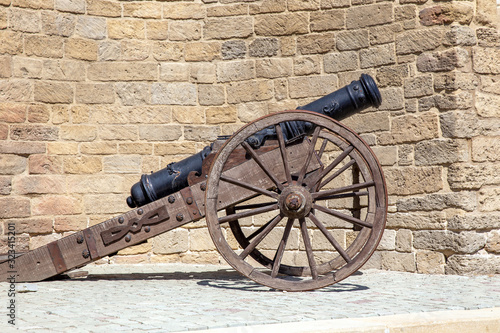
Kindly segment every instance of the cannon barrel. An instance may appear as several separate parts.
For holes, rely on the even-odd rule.
[[[144,205],[178,191],[188,186],[188,174],[193,171],[201,173],[203,161],[212,150],[212,146],[207,146],[202,151],[176,163],[171,163],[165,168],[149,175],[142,175],[141,180],[131,187],[131,196],[127,198],[127,204],[132,208]],[[363,73],[358,81],[354,81],[340,89],[297,109],[311,111],[323,114],[340,121],[370,106],[380,107],[382,99],[378,88],[372,77]],[[311,124],[299,121],[290,121],[282,124],[285,142],[291,142],[311,133],[314,129]],[[258,132],[246,140],[254,148],[260,147],[267,139],[276,135],[272,127]]]

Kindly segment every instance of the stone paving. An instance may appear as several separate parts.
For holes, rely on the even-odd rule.
[[[312,292],[294,293],[275,291],[248,280],[229,267],[207,265],[157,264],[153,265],[90,265],[84,268],[91,274],[85,279],[68,279],[17,285],[18,289],[26,292],[16,292],[16,326],[8,325],[7,306],[9,300],[7,283],[0,283],[0,332],[20,331],[37,332],[171,332],[264,324],[325,320],[341,318],[354,318],[447,310],[464,310],[500,307],[500,276],[456,276],[428,275],[370,270],[363,271],[335,285]]]

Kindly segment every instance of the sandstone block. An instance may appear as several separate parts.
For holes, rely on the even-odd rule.
[[[358,49],[367,48],[369,45],[369,35],[368,30],[364,29],[357,30],[341,31],[336,35],[336,46],[339,51],[358,50]]]
[[[30,201],[28,198],[12,196],[7,197],[0,197],[0,218],[8,218],[27,217],[31,216]]]
[[[209,63],[199,62],[197,63],[193,63],[189,65],[189,71],[190,81],[196,83],[214,83],[216,80],[216,68],[215,64]]]
[[[496,253],[496,254],[500,253],[500,231],[496,230],[494,230],[489,233],[488,232],[488,237],[485,249],[489,252],[492,253]]]
[[[20,174],[24,172],[26,168],[27,164],[27,159],[21,156],[8,154],[0,154],[0,174],[5,175],[11,175]]]
[[[337,76],[333,75],[324,75],[322,76],[301,77],[293,78],[289,78],[289,92],[291,98],[299,98],[310,97],[323,96],[331,92],[336,90],[338,86],[338,81]]]
[[[145,22],[141,20],[129,19],[108,19],[107,22],[108,37],[112,39],[122,39],[126,38],[135,39],[145,39]]]
[[[177,61],[181,60],[184,55],[184,45],[180,43],[157,42],[153,44],[152,53],[153,51],[153,59],[160,61]],[[189,49],[190,52],[193,52],[193,54],[189,53],[189,57],[194,57],[198,56],[194,52],[197,52],[196,48],[191,46],[185,50],[187,51]],[[204,49],[205,54],[204,52],[203,56],[207,56],[208,49]],[[201,47],[197,47],[201,51]],[[203,55],[199,55],[200,59]]]
[[[137,126],[128,125],[105,125],[100,127],[98,132],[100,140],[130,140],[134,141],[138,139],[138,130]]]
[[[404,82],[405,78],[409,77],[409,72],[408,65],[404,64],[398,65],[378,68],[376,76],[378,87],[395,86],[402,86]]]
[[[500,45],[500,33],[496,30],[498,29],[484,28],[479,28],[476,30],[476,34],[478,39],[478,44],[479,46],[488,47],[496,47]]]
[[[88,104],[110,104],[114,103],[115,97],[114,90],[114,86],[109,83],[77,83],[76,88],[75,99],[77,103]]]
[[[52,233],[52,225],[53,221],[49,218],[35,218],[31,219],[21,219],[9,220],[9,224],[14,223],[16,235],[19,234],[28,233],[32,235],[35,234],[45,234]],[[7,226],[7,222],[5,222],[5,227]]]
[[[248,37],[253,34],[253,29],[252,18],[248,17],[226,17],[224,18],[209,18],[204,21],[203,35],[205,39],[219,39],[240,38],[244,38]]]
[[[206,111],[206,120],[207,124],[231,123],[237,122],[237,112],[236,107],[231,105],[232,106],[218,106],[208,107]]]
[[[480,211],[496,211],[500,210],[500,188],[484,188],[479,191],[479,207]]]
[[[45,80],[75,81],[85,81],[85,63],[81,61],[53,60],[45,60],[43,63],[43,67],[42,78]]]
[[[87,13],[90,15],[110,17],[121,17],[121,7],[120,3],[115,2],[106,0],[87,0]]]
[[[375,113],[368,113],[356,114],[343,120],[343,122],[349,127],[353,129],[358,133],[364,133],[382,131],[388,131],[390,128],[390,114],[387,112],[379,112]],[[383,148],[379,147],[381,149]]]
[[[123,249],[118,252],[118,255],[127,255],[126,259],[125,257],[124,259],[127,260],[129,256],[134,255],[141,254],[145,254],[151,251],[152,249],[152,243],[149,241]],[[143,259],[147,261],[150,258],[147,256]]]
[[[395,23],[395,24],[370,27],[369,32],[370,37],[369,41],[371,45],[379,45],[383,44],[392,43],[396,41],[395,36],[403,31],[403,26],[399,23]],[[406,61],[398,61],[402,63]],[[408,28],[413,29],[414,27]]]
[[[81,37],[90,39],[99,40],[106,38],[106,19],[104,18],[88,16],[79,16],[76,24],[75,33]]]
[[[61,139],[71,141],[92,141],[96,139],[97,135],[97,128],[92,125],[64,125],[60,127],[60,135]]]
[[[124,176],[118,175],[68,175],[66,178],[66,183],[67,187],[73,193],[93,194],[94,193],[123,193],[129,189],[129,187]]]
[[[411,142],[415,142],[432,139],[439,136],[437,115],[430,113],[423,113],[418,116],[410,115],[399,117],[392,120],[392,133],[382,133],[379,137],[379,144],[390,144]]]
[[[445,230],[421,230],[419,231],[414,231],[414,247],[417,249],[423,249],[435,251],[452,251],[456,253],[466,254],[471,254],[483,249],[486,243],[486,236],[483,234],[479,234],[473,231],[463,231],[459,233]]]
[[[141,157],[134,155],[130,156],[124,155],[123,156],[119,155],[114,155],[112,156],[104,156],[102,160],[103,169],[104,173],[119,174],[127,173],[138,174],[141,172]]]
[[[445,3],[435,6],[424,9],[419,12],[419,16],[421,24],[426,26],[435,25],[449,24],[456,22],[465,25],[469,24],[472,20],[474,15],[474,7],[472,4],[460,2],[453,2],[449,3]]]
[[[167,21],[162,21],[156,20],[154,21],[146,21],[146,35],[148,39],[155,40],[166,40],[168,37],[168,30],[169,22]]]
[[[469,160],[469,150],[467,142],[462,140],[457,140],[446,139],[442,140],[436,140],[419,142],[415,147],[415,165],[429,165],[446,164],[458,162],[463,162]]]
[[[71,174],[93,174],[98,172],[102,170],[102,162],[100,157],[90,156],[86,156],[65,156],[63,160],[64,173]]]
[[[392,166],[396,164],[397,162],[398,155],[397,154],[397,147],[387,146],[375,146],[377,147],[372,147],[372,149],[379,161],[382,166]]]
[[[160,66],[160,79],[164,81],[189,81],[189,64],[183,63],[161,63]]]
[[[133,123],[156,124],[165,124],[171,122],[171,108],[167,106],[143,106],[141,107],[135,107],[127,110],[130,114],[130,122]]]
[[[173,19],[202,19],[206,17],[206,5],[199,3],[187,3],[183,2],[181,3],[165,3],[163,7],[163,14],[164,18]]]
[[[281,36],[295,34],[303,34],[308,33],[309,25],[307,13],[293,13],[291,14],[279,14],[259,15],[255,17],[254,29],[256,34],[262,36]]]
[[[454,255],[448,258],[446,267],[445,268],[446,274],[474,275],[483,274],[498,274],[499,261],[496,256],[486,255]]]
[[[220,134],[220,128],[216,126],[185,126],[184,131],[184,139],[188,140],[200,142],[211,142],[217,139]]]
[[[255,78],[255,62],[252,60],[240,60],[242,61],[221,62],[217,64],[217,82],[226,82],[246,80],[250,79]]]
[[[156,236],[152,239],[153,253],[158,254],[165,254],[180,253],[188,251],[189,247],[189,230],[182,228],[178,228],[173,231]]]
[[[293,59],[276,59],[270,58],[272,59],[266,59],[260,60],[260,59],[256,61],[255,69],[256,71],[257,77],[262,78],[267,78],[272,79],[270,78],[288,77],[292,76],[292,71]]]
[[[397,231],[395,243],[396,243],[396,250],[399,252],[412,252],[413,244],[413,235],[411,231],[407,229],[401,229]],[[417,264],[418,266],[418,262],[417,260]]]
[[[348,29],[355,29],[370,26],[390,23],[393,19],[393,5],[384,3],[382,4],[376,4],[364,6],[359,6],[348,8],[346,12],[346,25]]]
[[[232,82],[226,87],[227,91],[227,97],[228,103],[235,103],[267,100],[272,98],[273,90],[272,81],[266,80],[254,80],[250,81]]]
[[[18,32],[4,31],[0,31],[0,49],[3,54],[23,54],[23,37],[22,33]]]
[[[78,152],[78,143],[74,142],[48,142],[47,145],[47,153],[53,155],[64,155],[77,154]]]
[[[11,66],[12,68],[12,58],[9,56],[0,56],[0,78],[8,78],[12,75],[12,71]]]
[[[416,253],[416,258],[417,272],[423,274],[445,274],[445,258],[442,253],[431,251],[423,250]]]
[[[322,34],[309,34],[306,36],[297,36],[297,49],[302,55],[309,54],[318,54],[326,53],[335,49],[335,35],[332,33],[324,33]]]
[[[122,194],[108,194],[91,194],[83,196],[83,202],[84,212],[87,214],[113,214],[122,213],[128,210],[125,200],[125,196]]]
[[[271,13],[283,12],[286,10],[287,4],[285,0],[264,0],[256,4],[250,4],[249,8],[250,14],[254,14]]]
[[[361,50],[360,53],[360,64],[361,68],[375,67],[383,65],[389,65],[395,63],[395,53],[393,44],[388,44]]]
[[[30,33],[36,33],[40,32],[41,24],[41,17],[39,12],[37,11],[15,8],[11,8],[10,13],[10,29],[14,31],[18,31]]]
[[[80,152],[84,154],[95,155],[106,155],[113,154],[117,152],[117,148],[115,143],[101,142],[87,142],[89,143],[84,143],[80,144]]]
[[[173,141],[178,139],[182,136],[182,131],[181,126],[177,125],[140,125],[139,128],[139,138],[150,141]]]
[[[174,106],[172,109],[172,117],[175,122],[183,124],[193,124],[197,123],[200,124],[205,123],[205,110],[203,107],[195,106]]]
[[[194,43],[189,43],[185,45],[185,61],[193,61],[195,62],[200,61],[211,61],[215,59],[219,58],[221,51],[221,44],[218,42],[192,42]]]
[[[483,74],[500,74],[500,56],[495,48],[474,47],[473,50],[473,68],[475,72]]]
[[[75,38],[71,38],[66,41],[65,48],[65,55],[70,58],[76,59],[87,60],[97,60],[98,54],[98,46],[96,42],[86,39]]]
[[[402,88],[386,88],[381,90],[380,92],[382,96],[382,103],[378,110],[382,110],[380,111],[387,110],[399,110],[403,109],[405,105],[404,94]]]
[[[53,9],[54,7],[54,2],[50,0],[12,0],[14,1],[8,0],[1,0],[0,4],[4,5],[8,5],[12,2],[13,5],[17,7],[29,8],[36,9]]]
[[[13,80],[0,80],[0,102],[8,101],[9,102],[26,102],[31,101],[32,96],[33,92],[33,87],[32,83],[26,80],[19,80],[15,79]]]
[[[58,139],[58,128],[55,126],[33,125],[12,125],[10,128],[10,137],[12,140],[31,141],[54,141]]]
[[[495,185],[500,184],[500,177],[494,165],[486,163],[474,165],[462,163],[451,164],[448,170],[448,181],[451,188],[455,190],[460,189],[478,189],[485,185]]]
[[[69,104],[73,102],[74,96],[74,89],[72,86],[65,83],[61,83],[46,81],[36,81],[34,88],[34,95],[35,101],[49,103],[62,103]]]
[[[62,173],[62,158],[58,156],[36,154],[30,156],[28,161],[29,171],[30,174],[58,174]]]
[[[83,14],[85,13],[85,7],[86,3],[85,0],[55,0],[54,7],[55,9],[60,11],[67,12]]]
[[[472,90],[476,89],[479,85],[479,78],[477,75],[470,73],[452,72],[434,76],[434,86],[436,90]],[[484,85],[490,87],[493,82],[489,81],[488,82],[489,84]]]
[[[137,63],[115,62],[111,63],[103,62],[97,62],[89,65],[88,70],[88,79],[96,81],[152,81],[157,79],[158,75],[158,65],[155,63],[149,63],[145,62]]]
[[[82,214],[82,205],[79,199],[71,196],[59,195],[46,195],[48,196],[37,197],[32,200],[32,215],[65,215]]]
[[[189,249],[192,251],[212,251],[216,250],[215,246],[206,228],[202,228],[198,229],[189,229]]]
[[[383,234],[382,238],[377,248],[377,250],[395,250],[396,232],[395,230],[385,230]]]
[[[13,123],[23,123],[26,119],[26,106],[21,104],[13,103],[2,103],[0,105],[2,112],[0,115],[0,122]]]
[[[46,142],[22,142],[4,141],[0,141],[0,153],[9,154],[24,155],[46,153],[46,147],[45,149]]]
[[[476,97],[475,104],[477,112],[480,116],[485,117],[500,117],[500,95],[486,94],[477,91]]]
[[[119,146],[119,153],[122,154],[134,154],[147,155],[151,155],[153,151],[153,145],[148,143],[120,143]]]
[[[65,180],[63,176],[46,175],[38,176],[39,175],[33,176],[23,176],[15,179],[13,185],[13,189],[15,193],[22,194],[37,194],[58,193],[62,193],[66,192]]]
[[[153,83],[151,90],[151,100],[153,104],[182,105],[195,105],[197,100],[197,94],[196,85],[189,83]]]
[[[121,45],[118,41],[114,41],[113,40],[109,41],[104,41],[99,43],[98,48],[98,60],[101,61],[106,61],[117,60],[121,58]]]
[[[3,195],[9,195],[11,192],[12,181],[11,177],[7,176],[0,176],[0,194]]]
[[[452,25],[449,30],[445,35],[445,45],[455,46],[459,45],[468,46],[473,46],[477,44],[476,36],[474,31],[471,27],[467,26],[456,25]]]
[[[481,76],[481,82],[482,90],[487,93],[497,93],[500,89],[500,76]],[[474,84],[472,89],[475,89],[478,85],[478,79],[475,75],[471,75],[475,80],[474,79]],[[465,82],[465,77],[464,80]]]
[[[237,109],[238,115],[239,120],[246,123],[252,121],[269,113],[268,104],[264,102],[250,102],[248,103],[241,103],[237,105]]]
[[[443,38],[443,31],[439,28],[432,28],[434,29],[411,30],[398,34],[396,41],[396,52],[398,55],[405,54],[421,53],[421,52],[433,50],[440,46]]]
[[[401,253],[393,251],[381,251],[381,268],[386,270],[390,270],[406,272],[416,272],[415,253]]]
[[[247,50],[245,42],[241,40],[229,40],[231,41],[227,41],[222,44],[221,51],[222,59],[227,60],[237,59],[240,58],[244,58]]]
[[[162,156],[169,155],[192,155],[196,153],[196,147],[195,143],[191,142],[182,142],[180,143],[172,142],[170,143],[156,143],[154,146],[154,154]]]
[[[476,192],[460,191],[462,192],[442,193],[437,193],[415,198],[401,199],[397,201],[397,205],[398,211],[439,211],[451,208],[456,208],[468,211],[474,211],[476,208]]]
[[[278,51],[280,47],[279,40],[276,38],[258,38],[250,43],[249,48],[249,52],[250,56],[255,57],[269,57],[277,55]]]
[[[130,3],[123,3],[123,17],[133,17],[153,19],[160,19],[162,15],[162,4],[154,2],[134,2]]]
[[[220,85],[198,85],[198,101],[200,105],[220,105],[224,104],[225,100],[225,93],[224,86]]]
[[[149,104],[151,99],[150,89],[150,85],[148,83],[132,82],[118,82],[115,86],[117,94],[121,101],[123,105],[140,105]],[[106,93],[105,99],[109,101],[108,103],[114,103],[114,92],[112,88]],[[100,93],[104,95],[104,92]],[[110,100],[113,99],[113,101]]]
[[[321,71],[321,62],[319,56],[311,55],[309,56],[303,56],[294,58],[293,69],[294,75],[300,76],[301,75],[319,74]]]
[[[448,229],[453,230],[483,230],[500,229],[500,214],[492,212],[484,214],[456,215],[448,219]]]
[[[386,170],[385,175],[387,181],[388,193],[398,195],[408,195],[412,194],[437,192],[443,188],[442,172],[441,167],[404,167],[406,168],[394,169],[390,169]]]
[[[325,11],[312,12],[310,18],[310,25],[311,31],[317,32],[322,31],[339,30],[343,28],[345,24],[345,10],[327,10]]]
[[[26,35],[25,38],[25,52],[27,56],[35,56],[47,58],[63,58],[63,41],[62,37],[56,36],[48,36],[30,35]]]
[[[9,130],[9,126],[5,124],[0,124],[0,140],[6,140],[8,137]]]
[[[28,105],[28,122],[35,123],[47,123],[50,119],[50,110],[48,106],[43,104],[36,104],[32,105]]]
[[[74,33],[76,25],[76,18],[74,15],[54,12],[45,11],[41,13],[42,26],[42,30],[45,34],[49,35],[53,35],[67,37],[71,36]]]
[[[54,230],[57,232],[79,231],[87,227],[88,222],[86,216],[62,216],[60,217],[55,217],[54,222]]]
[[[433,94],[433,84],[431,76],[425,75],[427,76],[421,76],[405,79],[404,86],[405,94],[405,98],[419,97]]]
[[[479,162],[491,161],[491,162],[500,160],[500,157],[498,153],[500,150],[500,141],[498,137],[476,137],[472,139],[472,160]]]
[[[169,25],[168,36],[169,40],[174,41],[186,41],[197,40],[201,39],[202,35],[202,27],[201,23],[197,22],[187,21],[181,21],[177,22],[171,22]]]
[[[476,112],[458,111],[450,111],[452,112],[447,112],[440,115],[441,130],[443,137],[458,138],[468,138],[473,136],[480,135],[484,131],[484,126],[477,117]]]
[[[246,15],[248,12],[248,6],[244,4],[237,4],[233,5],[226,5],[210,7],[207,8],[207,16],[210,17],[222,17],[227,16]]]

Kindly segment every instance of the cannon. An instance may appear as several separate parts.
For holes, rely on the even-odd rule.
[[[369,75],[363,74],[360,79],[318,100],[297,109],[267,115],[244,126],[230,137],[221,137],[201,152],[149,175],[143,175],[140,181],[132,187],[127,203],[133,209],[123,214],[65,237],[17,257],[13,256],[0,264],[0,281],[15,278],[15,281],[40,281],[87,264],[165,232],[205,218],[208,230],[217,250],[230,266],[252,280],[278,290],[301,291],[317,289],[339,282],[357,271],[373,254],[383,234],[387,213],[387,191],[382,169],[374,153],[358,135],[339,121],[370,106],[378,107],[381,103],[380,93],[374,81]]]

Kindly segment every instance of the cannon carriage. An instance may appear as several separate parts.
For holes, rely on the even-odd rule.
[[[369,146],[353,131],[338,121],[369,106],[380,106],[381,98],[377,86],[370,76],[363,74],[359,80],[299,109],[271,114],[251,122],[229,137],[222,137],[199,153],[150,175],[144,175],[138,183],[132,187],[131,195],[127,200],[131,211],[60,239],[15,258],[10,258],[0,264],[0,281],[15,276],[15,281],[39,281],[84,265],[165,232],[205,218],[210,235],[219,253],[233,268],[252,280],[275,289],[290,291],[301,291],[317,289],[343,280],[358,270],[373,254],[383,234],[387,212],[387,191],[381,167]]]

